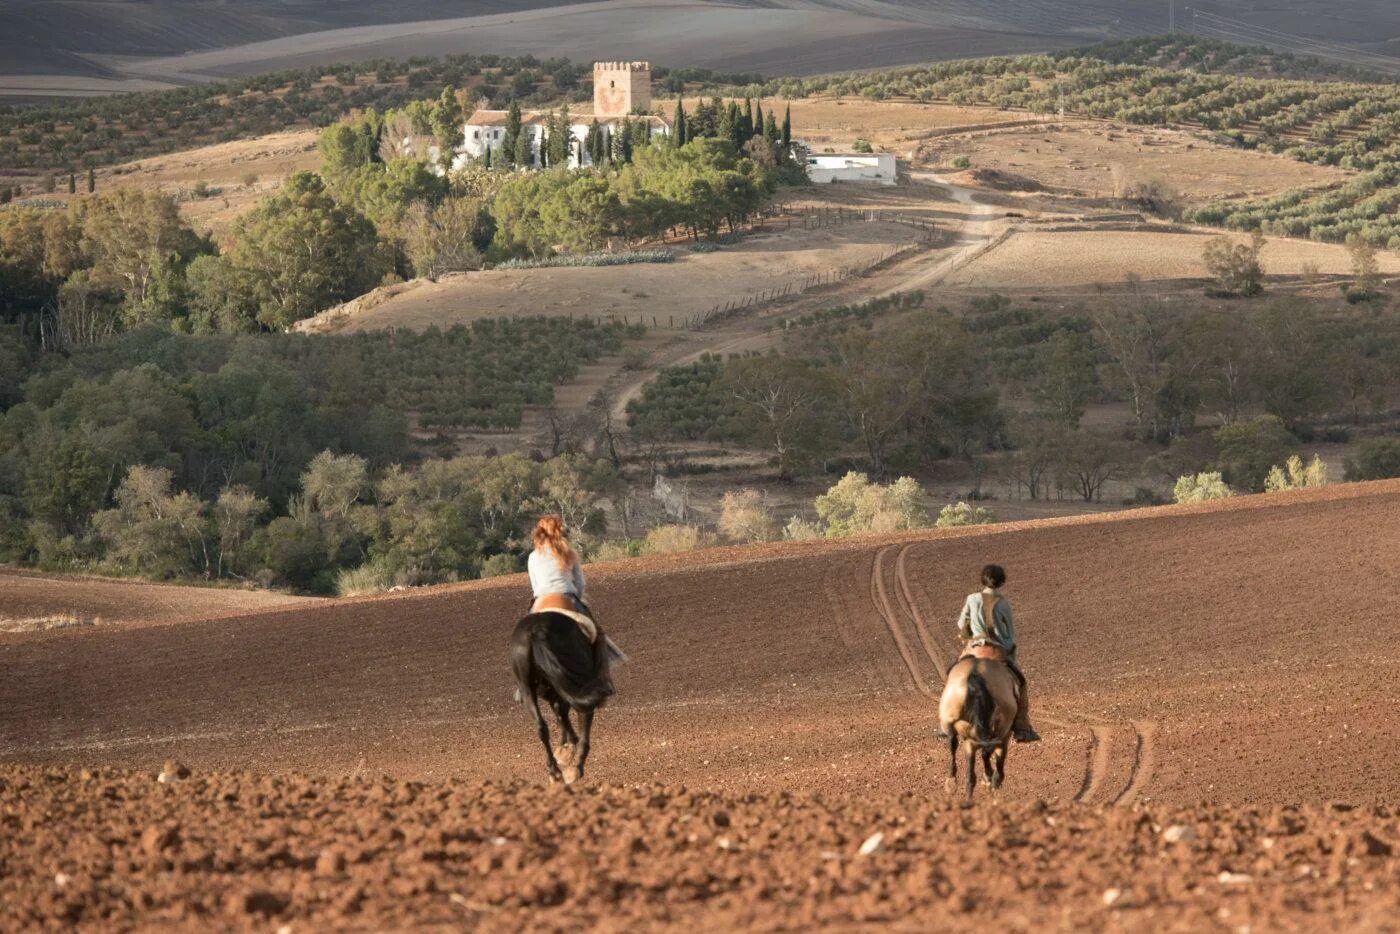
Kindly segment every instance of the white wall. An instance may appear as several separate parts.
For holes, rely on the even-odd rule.
[[[807,174],[813,183],[829,183],[835,181],[857,181],[891,185],[896,184],[896,156],[890,153],[860,154],[810,154],[807,158]]]

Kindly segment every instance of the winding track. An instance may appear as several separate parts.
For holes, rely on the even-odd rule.
[[[1398,724],[1389,701],[1400,687],[1400,631],[1390,624],[1400,607],[1400,481],[1116,515],[848,540],[758,546],[597,566],[589,577],[606,626],[633,659],[617,673],[619,696],[598,718],[590,777],[619,782],[676,781],[703,788],[927,793],[941,781],[943,748],[932,743],[935,685],[953,642],[935,621],[951,617],[977,568],[991,559],[1007,564],[1044,744],[1013,750],[1006,793],[1106,805],[1180,801],[1394,800],[1400,793],[1400,750],[1388,740]],[[112,626],[0,637],[0,760],[154,767],[171,755],[198,767],[539,780],[543,760],[526,715],[511,703],[503,634],[520,610],[521,579],[506,578],[374,598],[260,610],[235,617],[140,627]],[[1272,750],[1303,735],[1327,744],[1331,755],[1278,757]],[[1224,631],[1251,633],[1251,652],[1221,655]],[[1337,667],[1368,672],[1338,693]],[[1349,601],[1357,578],[1369,581],[1367,602]],[[1341,600],[1356,610],[1340,621],[1324,610]],[[1251,588],[1240,588],[1239,567],[1251,567]]]

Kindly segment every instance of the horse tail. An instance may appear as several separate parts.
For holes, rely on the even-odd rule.
[[[555,617],[562,622],[557,626],[550,619],[532,628],[531,657],[538,672],[571,707],[578,708],[596,708],[614,693],[605,654],[589,644],[575,622],[564,617]]]
[[[996,712],[996,702],[986,682],[980,672],[974,671],[967,676],[964,702],[963,717],[973,728],[972,742],[982,746],[995,744],[993,723]]]

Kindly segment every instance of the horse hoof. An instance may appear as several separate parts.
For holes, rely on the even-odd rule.
[[[944,795],[950,797],[957,792],[956,780],[950,777],[945,779],[943,786]]]
[[[581,777],[578,769],[571,764],[563,769],[563,782],[567,785],[571,785],[576,782]]]
[[[577,746],[565,744],[557,747],[554,750],[556,760],[561,766],[561,767],[572,763],[576,755]]]

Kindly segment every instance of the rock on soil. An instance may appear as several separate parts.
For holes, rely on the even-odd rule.
[[[1368,931],[1393,925],[1400,891],[1400,821],[1388,806],[1105,808],[1041,801],[984,802],[967,811],[930,796],[811,796],[782,793],[713,794],[665,786],[587,785],[567,789],[525,784],[338,779],[199,772],[176,784],[158,785],[147,772],[6,766],[0,777],[0,931],[25,931],[73,925],[92,930],[150,928],[187,930],[460,927],[487,929],[785,929],[889,923],[959,929],[1097,929],[1113,923],[1175,930],[1337,928]],[[1195,827],[1192,847],[1168,844],[1160,827]]]

